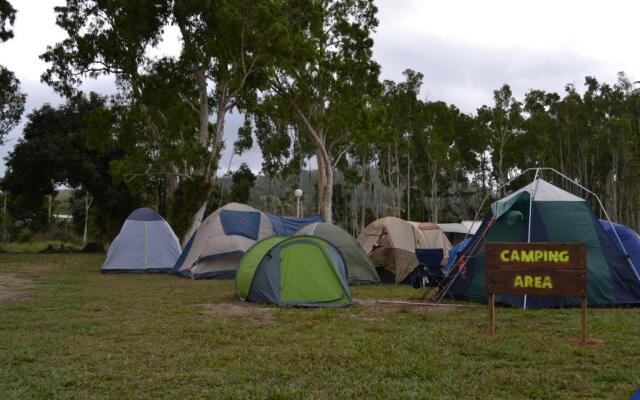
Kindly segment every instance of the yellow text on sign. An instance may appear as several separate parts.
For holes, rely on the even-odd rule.
[[[520,262],[524,263],[531,262],[543,262],[566,263],[570,261],[569,251],[565,250],[513,250],[505,249],[500,252],[500,259],[504,262]]]
[[[550,276],[542,276],[520,275],[516,275],[514,279],[513,286],[515,288],[526,288],[549,289],[553,289],[553,284],[552,280]]]

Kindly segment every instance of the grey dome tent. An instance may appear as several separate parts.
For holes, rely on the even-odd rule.
[[[247,250],[257,241],[274,235],[273,227],[265,214],[248,205],[236,203],[229,203],[213,212],[204,220],[195,233],[190,239],[176,262],[172,273],[194,279],[231,279],[235,277],[238,264]]]
[[[107,256],[102,268],[102,272],[119,273],[145,273],[170,272],[174,265],[181,251],[178,239],[170,226],[160,215],[150,208],[139,208],[129,215],[118,234],[111,244],[108,251]]]
[[[296,232],[296,236],[303,235],[316,236],[326,240],[335,246],[341,253],[346,263],[348,272],[348,279],[350,284],[356,284],[379,283],[380,279],[372,262],[357,241],[347,232],[341,228],[332,224],[321,222],[316,222],[302,228]]]

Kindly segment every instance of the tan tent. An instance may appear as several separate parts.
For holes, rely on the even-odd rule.
[[[419,263],[415,253],[416,248],[424,249],[435,248],[442,248],[446,255],[451,245],[442,231],[435,224],[411,222],[394,217],[386,217],[377,220],[365,227],[358,237],[358,241],[365,251],[370,257],[372,262],[378,267],[382,267],[395,275],[395,283],[401,282],[417,267]]]
[[[447,265],[448,261],[448,252],[452,246],[452,245],[441,228],[436,224],[428,222],[414,222],[410,221],[410,223],[417,227],[421,232],[425,240],[425,247],[421,247],[419,248],[436,249],[443,249],[444,255],[440,265]]]
[[[174,269],[174,273],[196,279],[217,278],[222,279],[235,277],[238,264],[245,253],[256,241],[274,235],[272,225],[265,214],[247,205],[235,203],[229,203],[210,214],[202,223],[181,254]]]

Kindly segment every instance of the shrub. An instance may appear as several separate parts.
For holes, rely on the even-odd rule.
[[[20,232],[18,237],[18,241],[22,243],[28,242],[32,240],[33,238],[33,232],[28,228],[23,228]]]

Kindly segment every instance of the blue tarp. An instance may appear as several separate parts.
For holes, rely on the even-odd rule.
[[[608,220],[598,220],[612,243],[617,247],[620,252],[624,254],[624,252],[620,244],[621,241],[637,273],[640,274],[640,236],[631,228],[618,223],[612,223],[615,230],[620,240],[619,242]]]
[[[258,240],[260,225],[260,212],[226,210],[222,210],[220,214],[220,218],[225,235],[237,235],[246,237],[254,240]]]
[[[310,224],[319,222],[323,222],[322,218],[318,215],[305,218],[284,217],[266,213],[271,223],[276,235],[281,236],[292,236],[300,229]]]
[[[459,253],[465,249],[467,245],[472,241],[472,236],[466,239],[450,248],[449,253],[449,257],[447,266],[442,268],[444,273],[448,272],[450,268],[454,265]]]

